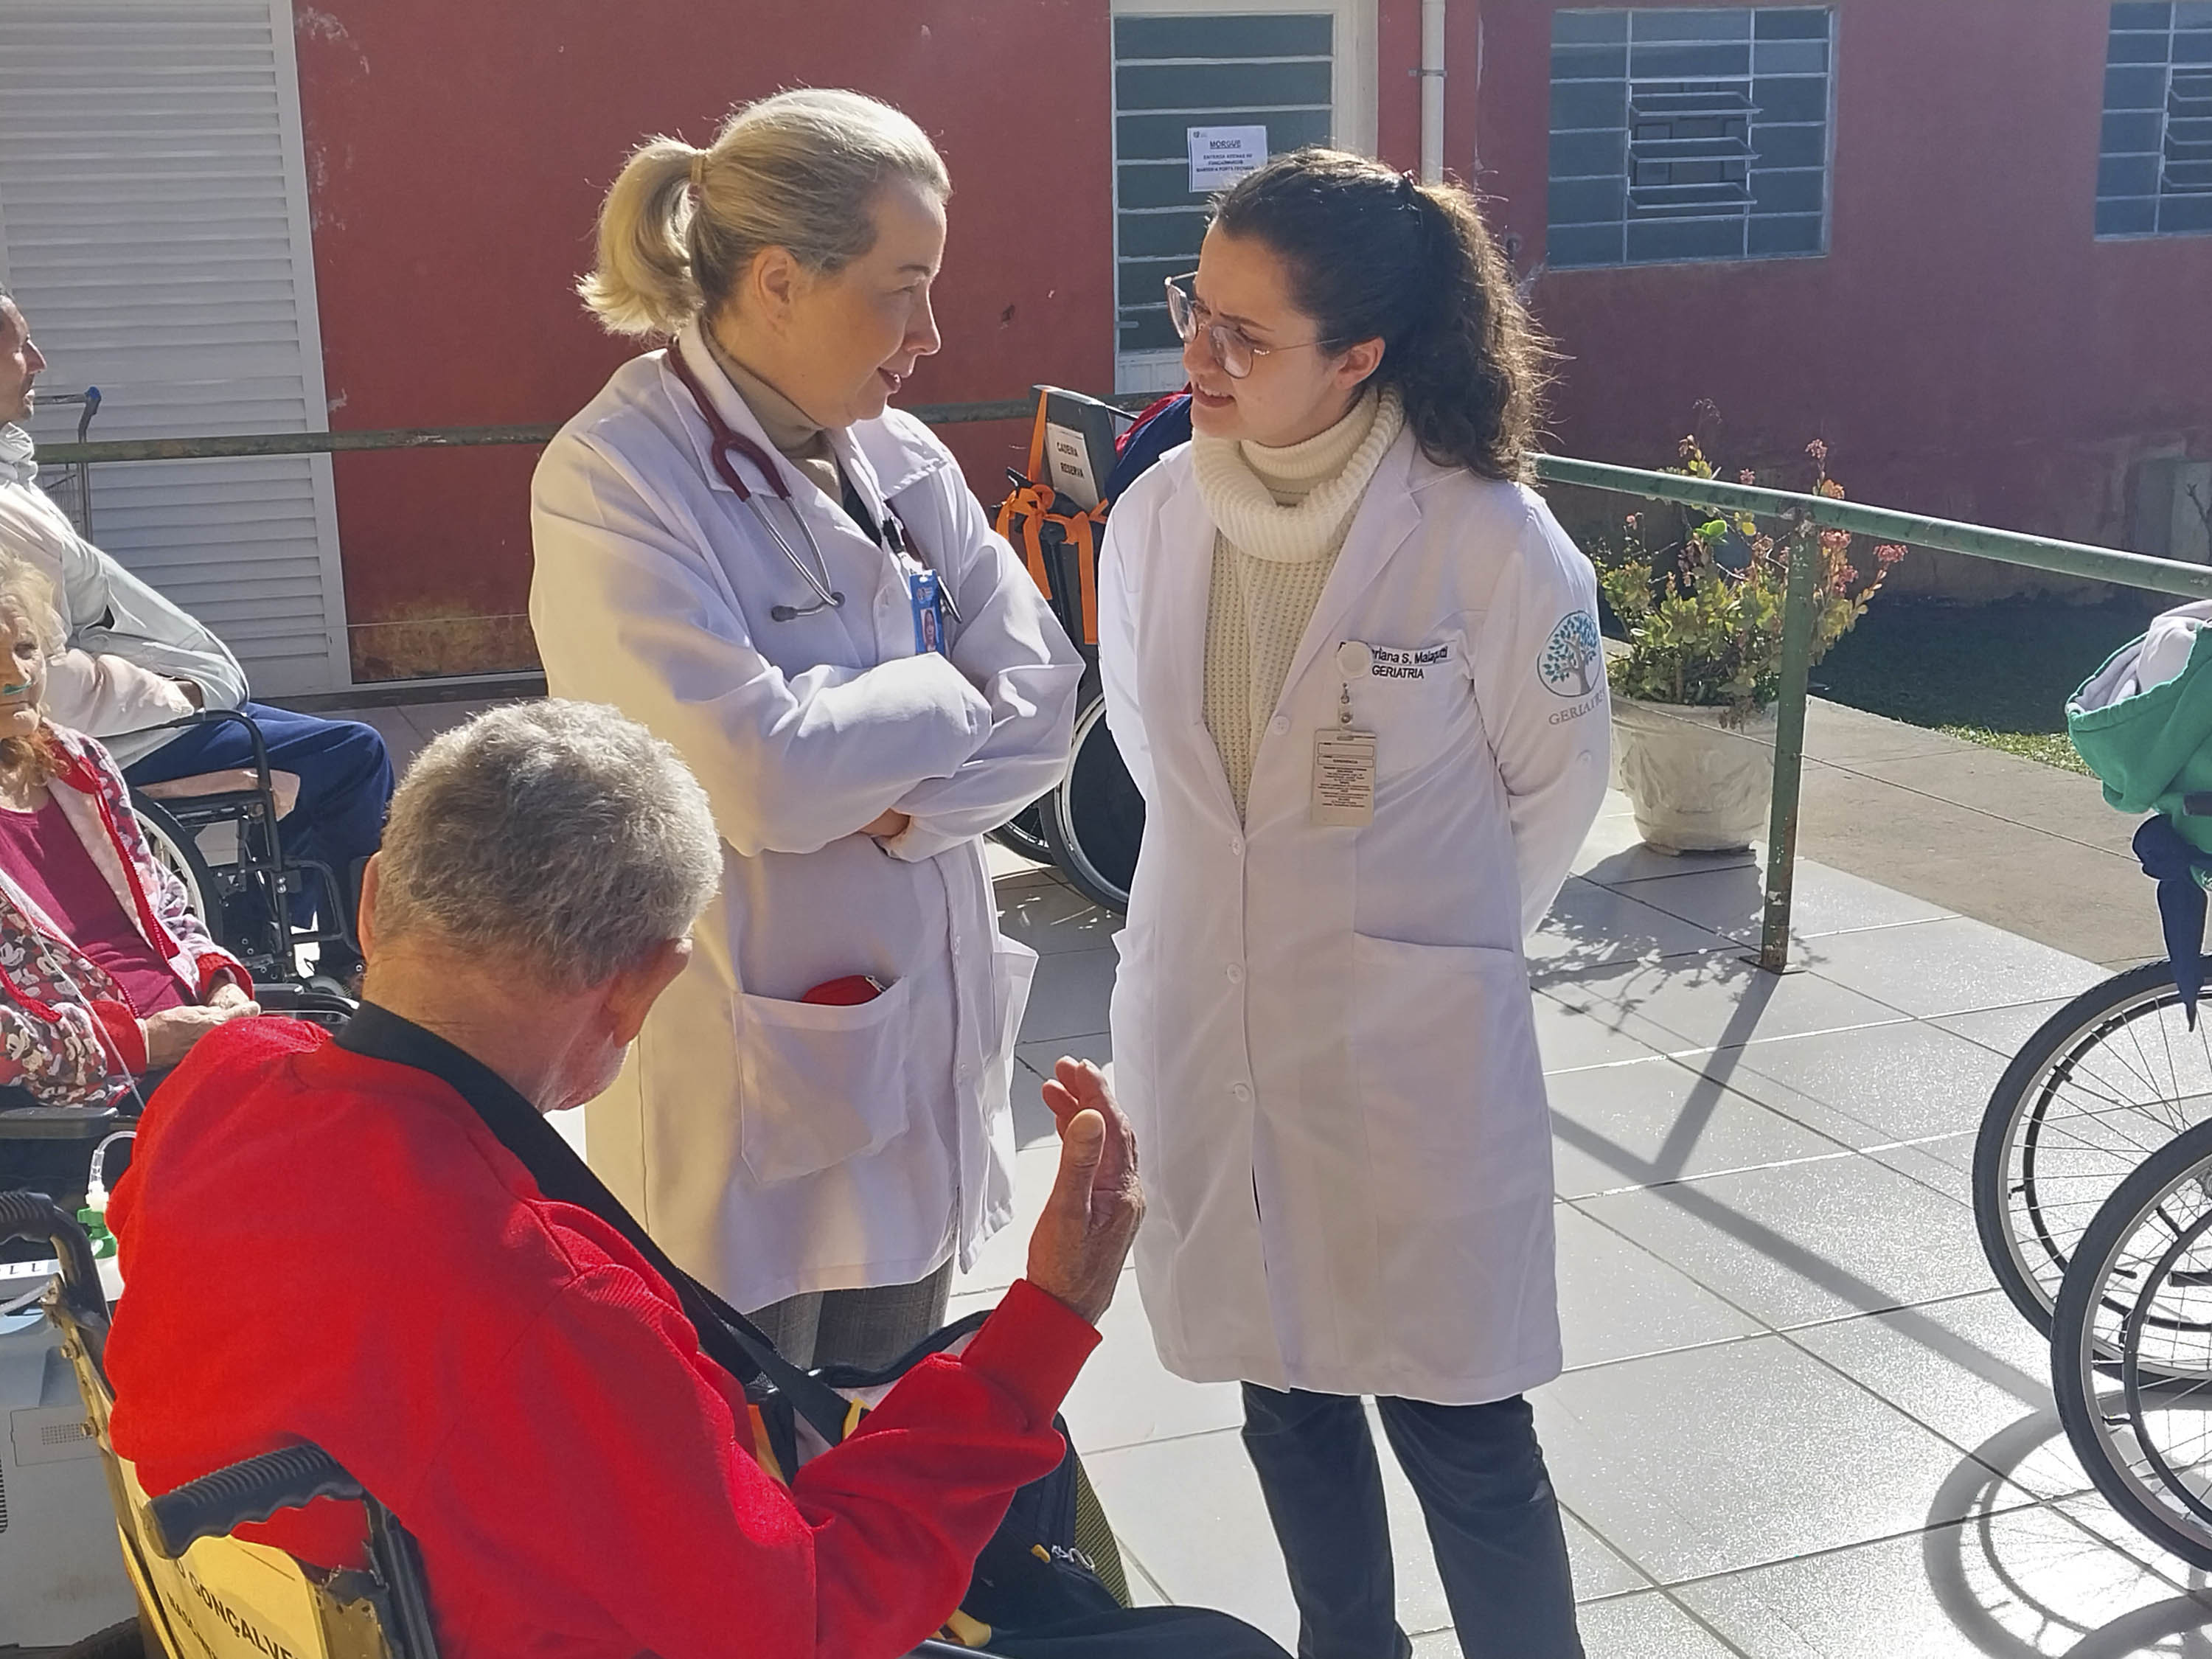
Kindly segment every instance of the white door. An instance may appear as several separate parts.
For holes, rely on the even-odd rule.
[[[1372,155],[1376,125],[1376,0],[1113,0],[1115,270],[1117,304],[1116,387],[1124,393],[1172,390],[1183,385],[1179,345],[1167,320],[1164,279],[1194,268],[1206,221],[1206,191],[1191,189],[1188,134],[1194,127],[1265,127],[1269,155],[1318,143]]]
[[[97,386],[105,398],[89,437],[118,439],[327,430],[289,0],[0,0],[0,279],[15,292],[51,365],[41,384],[58,393]],[[258,696],[325,691],[350,684],[330,461],[321,456],[106,465],[91,470],[94,534],[106,550],[222,635],[245,665]],[[76,410],[52,409],[33,424],[43,442],[75,437]]]

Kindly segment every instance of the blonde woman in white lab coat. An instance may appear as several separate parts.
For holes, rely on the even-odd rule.
[[[801,90],[741,108],[708,149],[658,138],[634,154],[607,196],[586,303],[611,331],[671,342],[625,364],[549,447],[533,480],[532,619],[554,696],[610,702],[677,746],[707,788],[726,847],[721,893],[697,925],[691,965],[655,1009],[618,1082],[588,1109],[589,1160],[680,1264],[760,1321],[799,1363],[884,1363],[943,1322],[950,1272],[1011,1216],[1010,1069],[1035,957],[1000,935],[979,836],[1054,784],[1066,763],[1081,660],[933,434],[886,402],[939,341],[930,299],[943,248],[949,183],[935,149],[906,116],[854,93]]]
[[[1226,192],[1193,274],[1170,294],[1194,391],[1194,443],[1167,456],[1115,505],[1103,558],[1101,655],[1110,726],[1148,809],[1111,1012],[1116,1088],[1146,1151],[1150,1209],[1137,1249],[1139,1288],[1163,1360],[1185,1378],[1244,1383],[1246,1436],[1302,1611],[1301,1659],[1386,1659],[1411,1650],[1395,1616],[1382,1488],[1361,1396],[1376,1396],[1391,1446],[1420,1496],[1462,1650],[1471,1659],[1579,1656],[1562,1527],[1523,1392],[1559,1374],[1548,1118],[1521,942],[1553,899],[1606,787],[1608,718],[1591,568],[1521,479],[1535,425],[1541,349],[1469,197],[1334,151],[1279,157]]]

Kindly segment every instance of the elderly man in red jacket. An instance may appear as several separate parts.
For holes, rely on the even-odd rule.
[[[240,1021],[206,1037],[155,1097],[111,1214],[127,1283],[106,1356],[116,1389],[113,1441],[155,1492],[293,1440],[317,1442],[396,1511],[418,1540],[447,1659],[519,1656],[893,1659],[950,1616],[1016,1489],[1055,1468],[1064,1452],[1053,1413],[1092,1346],[1143,1207],[1127,1128],[1094,1068],[1064,1060],[1047,1091],[1064,1139],[1059,1176],[1018,1282],[957,1358],[934,1356],[908,1372],[855,1433],[779,1485],[752,1458],[741,1384],[716,1360],[713,1312],[542,1119],[605,1088],[656,997],[688,959],[690,927],[714,890],[721,857],[704,795],[671,748],[607,708],[550,702],[495,710],[432,744],[408,776],[365,890],[366,1006],[335,1040],[302,1024]],[[1033,1655],[1279,1655],[1257,1633],[1217,1615],[1152,1610],[1039,1637]],[[355,1564],[358,1513],[322,1500],[255,1534],[319,1565]]]

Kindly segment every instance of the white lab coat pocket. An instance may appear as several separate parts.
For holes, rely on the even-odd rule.
[[[1538,1169],[1515,1159],[1525,1152],[1527,1102],[1543,1099],[1525,966],[1518,953],[1500,948],[1417,944],[1358,934],[1353,935],[1352,1061],[1374,1178],[1392,1205],[1464,1214],[1476,1188],[1510,1193]]]
[[[1353,686],[1353,726],[1374,731],[1377,738],[1376,767],[1380,775],[1395,775],[1413,769],[1447,750],[1455,719],[1462,713],[1472,691],[1464,668],[1459,636],[1415,647],[1371,646],[1371,667]]]
[[[1551,1170],[1548,1125],[1523,963],[1511,950],[1417,945],[1355,934],[1352,1054],[1366,1134],[1377,1289],[1375,1345],[1405,1379],[1395,1389],[1428,1386],[1419,1379],[1499,1377],[1541,1364],[1557,1340],[1551,1290]]]
[[[879,1148],[904,1127],[910,1089],[902,1070],[909,1060],[909,981],[902,979],[866,1004],[828,1006],[738,994],[734,1007],[739,1073],[740,1147],[744,1164],[756,1180],[769,1184],[801,1177]]]

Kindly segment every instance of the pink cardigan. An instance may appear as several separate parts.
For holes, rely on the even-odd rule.
[[[147,1058],[141,1026],[125,994],[106,973],[79,951],[6,872],[0,869],[0,1085],[19,1085],[44,1104],[98,1107],[123,1092],[131,1073],[145,1069]],[[250,992],[251,978],[238,961],[219,947],[189,907],[182,882],[152,854],[130,805],[127,786],[112,757],[95,739],[48,724],[60,764],[50,784],[51,792],[141,935],[198,997],[204,998],[217,976],[227,972]]]

